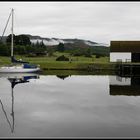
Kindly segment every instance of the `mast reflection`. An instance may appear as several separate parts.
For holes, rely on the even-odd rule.
[[[0,102],[2,109],[2,110],[5,116],[7,123],[8,123],[12,133],[14,132],[15,123],[14,108],[14,89],[17,84],[20,84],[30,82],[30,79],[39,79],[39,75],[37,74],[33,74],[35,73],[31,74],[27,73],[28,74],[0,74],[0,78],[4,78],[8,79],[8,80],[11,84],[11,97],[12,101],[11,110],[11,114],[10,114],[12,118],[12,120],[10,123],[10,119],[9,119],[3,104],[1,99],[0,98]]]

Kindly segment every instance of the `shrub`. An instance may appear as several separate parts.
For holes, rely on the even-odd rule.
[[[58,57],[57,56],[56,61],[69,61],[69,58],[68,58],[63,55]]]

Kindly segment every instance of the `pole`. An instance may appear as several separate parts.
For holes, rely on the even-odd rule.
[[[11,57],[13,57],[13,25],[14,23],[13,18],[14,14],[13,16],[14,12],[14,9],[12,9],[12,22],[11,35]]]

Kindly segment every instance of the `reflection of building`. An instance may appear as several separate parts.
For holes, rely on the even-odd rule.
[[[124,62],[140,62],[140,41],[111,41],[110,48],[110,62],[115,62],[119,61]]]
[[[110,95],[120,95],[135,96],[140,96],[140,77],[123,77],[113,76],[108,77],[110,78]]]

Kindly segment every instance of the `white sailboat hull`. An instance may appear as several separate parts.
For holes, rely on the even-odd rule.
[[[22,67],[18,66],[13,66],[9,67],[1,67],[0,69],[0,73],[29,73],[36,72],[40,71],[40,68],[24,68],[21,66]]]

